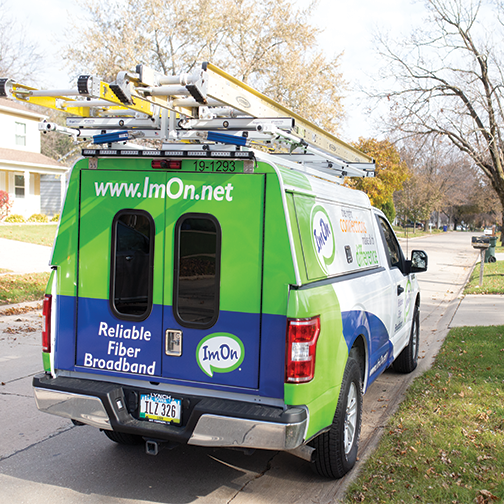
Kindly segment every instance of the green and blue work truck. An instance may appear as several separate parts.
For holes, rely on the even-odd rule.
[[[110,86],[127,111],[116,120],[91,114],[89,119],[72,118],[66,125],[94,144],[83,150],[83,157],[72,168],[51,261],[52,271],[44,301],[43,357],[44,372],[32,380],[38,409],[99,428],[113,441],[126,444],[145,442],[148,453],[156,453],[160,442],[246,449],[286,450],[311,462],[316,472],[329,477],[341,477],[353,467],[357,457],[363,394],[378,376],[391,365],[400,372],[413,372],[418,359],[420,295],[415,274],[427,268],[427,255],[417,250],[406,260],[389,223],[363,193],[341,186],[345,175],[372,175],[370,159],[327,134],[306,132],[305,123],[210,65],[201,68],[209,88],[187,90],[188,98],[162,91],[169,106],[159,112],[153,89],[176,84],[157,82],[141,66],[133,77],[124,75]],[[213,98],[209,72],[233,84],[241,112],[222,121],[221,110],[234,104],[225,93]],[[165,115],[167,139],[160,148],[133,145],[129,140],[142,131],[147,139],[163,132]],[[177,107],[176,99],[200,103],[205,96],[204,117],[186,117]],[[144,121],[150,110],[160,128],[134,128],[124,122]],[[270,115],[266,121],[245,108],[262,99]],[[16,98],[16,84],[7,85],[5,95]],[[132,109],[141,101],[152,109],[140,111]],[[272,154],[274,144],[289,146]],[[210,106],[206,95],[219,102]]]

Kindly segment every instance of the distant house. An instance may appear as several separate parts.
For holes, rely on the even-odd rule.
[[[65,173],[69,168],[42,154],[41,153],[41,141],[37,123],[45,116],[37,113],[20,103],[0,98],[0,190],[7,191],[14,203],[10,214],[20,214],[27,218],[36,213],[42,213],[50,216],[60,213],[65,189]]]

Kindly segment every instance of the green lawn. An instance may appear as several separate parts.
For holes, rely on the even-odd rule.
[[[3,238],[37,244],[41,245],[52,246],[55,238],[57,224],[2,224],[0,227],[0,238]]]
[[[439,234],[444,231],[437,229],[432,229],[429,233],[429,230],[425,231],[421,229],[405,228],[398,226],[393,227],[395,233],[398,238],[416,238],[425,236],[429,236],[433,234]]]
[[[358,478],[349,488],[345,502],[414,503],[477,503],[504,502],[504,326],[465,328],[451,329],[431,370],[414,381],[398,411],[391,419],[386,427],[378,448],[366,462]]]
[[[476,265],[464,290],[464,294],[500,294],[504,293],[504,261],[498,261],[494,263],[484,263],[484,271],[482,287],[479,287],[480,265],[480,261]],[[500,253],[504,252],[504,247],[499,246],[495,248],[495,252]]]
[[[49,278],[49,273],[34,273],[22,275],[0,275],[0,305],[14,304],[22,302],[40,300],[43,298],[45,289]]]

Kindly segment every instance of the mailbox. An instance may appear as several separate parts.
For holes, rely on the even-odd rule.
[[[472,244],[473,248],[478,249],[488,249],[490,246],[490,240],[488,237],[484,236],[479,237],[473,236],[472,239]]]
[[[482,287],[483,283],[484,265],[485,259],[485,255],[490,246],[490,238],[486,236],[477,237],[473,235],[472,240],[472,247],[480,251],[481,262],[480,269],[479,283],[479,287]]]

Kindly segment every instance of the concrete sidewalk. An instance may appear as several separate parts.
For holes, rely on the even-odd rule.
[[[49,262],[51,255],[52,247],[33,244],[12,240],[0,238],[0,269],[4,269],[9,270],[8,273],[21,274],[27,273],[46,272],[50,271]]]
[[[483,326],[504,325],[504,295],[465,295],[461,299],[453,318],[449,325],[450,328],[454,327],[471,326]],[[504,253],[495,253],[497,261],[504,261]],[[479,270],[479,260],[474,267]]]
[[[483,326],[504,325],[504,295],[466,295],[461,301],[453,318],[449,325],[449,328],[465,326]]]

